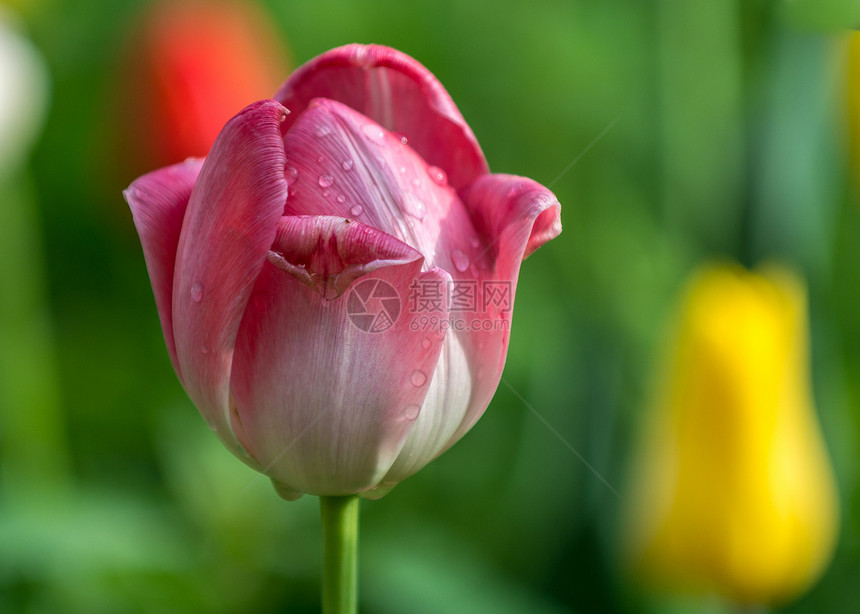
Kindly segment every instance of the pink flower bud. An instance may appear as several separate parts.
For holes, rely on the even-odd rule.
[[[526,178],[490,174],[475,137],[440,82],[414,59],[387,47],[351,45],[331,50],[297,70],[273,99],[252,104],[227,123],[205,160],[191,160],[140,177],[125,192],[143,248],[171,361],[189,396],[225,444],[246,462],[268,475],[287,499],[298,494],[379,496],[441,454],[471,428],[485,410],[498,385],[506,356],[513,299],[521,260],[560,232],[560,206],[551,191]]]

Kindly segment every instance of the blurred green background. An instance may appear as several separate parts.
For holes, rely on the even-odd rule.
[[[505,378],[485,416],[459,444],[380,501],[362,504],[361,611],[380,614],[624,612],[718,612],[719,603],[650,595],[630,582],[618,565],[617,520],[625,504],[623,485],[638,417],[647,402],[668,316],[687,275],[704,260],[728,257],[749,266],[778,257],[805,275],[810,291],[813,378],[818,411],[839,483],[843,520],[836,556],[820,583],[780,612],[851,612],[860,598],[860,516],[857,473],[860,387],[860,274],[858,177],[850,156],[846,92],[847,26],[860,25],[860,11],[849,2],[682,1],[514,2],[421,0],[407,3],[265,1],[263,6],[299,64],[336,45],[369,41],[395,46],[422,61],[446,86],[480,141],[493,170],[529,176],[551,187],[562,204],[564,233],[523,264]],[[135,142],[124,137],[142,110],[123,103],[124,55],[144,2],[133,0],[13,3],[21,30],[43,54],[51,80],[45,120],[29,161],[0,177],[0,612],[317,612],[321,541],[316,497],[287,503],[218,444],[182,391],[167,357],[138,239],[121,192],[134,177]],[[536,411],[618,492],[617,496],[535,415]]]

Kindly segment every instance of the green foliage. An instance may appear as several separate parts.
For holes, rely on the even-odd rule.
[[[839,551],[823,581],[784,612],[847,612],[856,606],[860,547],[857,474],[860,386],[859,262],[855,238],[860,230],[860,206],[841,142],[844,126],[837,28],[860,23],[855,3],[841,0],[780,2],[584,1],[379,3],[268,1],[265,5],[300,63],[335,45],[358,41],[393,45],[417,57],[445,83],[481,142],[493,170],[530,176],[552,187],[563,206],[564,233],[523,265],[505,379],[485,416],[464,440],[380,501],[363,503],[361,610],[370,613],[715,612],[719,604],[655,599],[630,582],[617,562],[616,519],[624,501],[602,482],[622,491],[633,432],[649,395],[662,332],[685,274],[706,258],[732,258],[749,265],[775,257],[789,261],[808,277],[811,293],[815,395],[840,482],[844,519]],[[135,152],[115,138],[129,118],[119,103],[120,55],[141,2],[137,0],[46,1],[29,7],[26,24],[50,65],[54,89],[49,119],[27,175],[2,188],[0,296],[0,402],[0,612],[317,612],[321,542],[316,498],[280,501],[268,483],[227,453],[201,421],[170,369],[140,248],[121,191],[135,177],[123,166]],[[25,330],[13,322],[19,313],[37,314]]]

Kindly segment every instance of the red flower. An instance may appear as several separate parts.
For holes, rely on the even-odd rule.
[[[285,53],[268,23],[251,2],[171,0],[154,5],[143,19],[132,49],[134,60],[129,71],[136,97],[131,104],[138,110],[135,124],[141,130],[135,141],[148,150],[144,154],[157,165],[179,162],[189,156],[205,156],[226,121],[250,103],[267,96],[281,81],[286,70]]]

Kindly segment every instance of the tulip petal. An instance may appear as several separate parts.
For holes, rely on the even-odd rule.
[[[560,206],[554,194],[544,186],[528,178],[501,174],[494,174],[481,177],[463,192],[463,201],[471,215],[476,227],[486,238],[496,263],[496,277],[516,279],[521,261],[545,243],[559,235],[561,231]]]
[[[510,330],[510,322],[521,262],[543,244],[561,233],[560,204],[555,196],[549,189],[530,179],[511,175],[495,174],[481,177],[464,192],[464,202],[476,227],[488,243],[484,249],[491,251],[494,264],[492,272],[482,277],[482,324],[491,322],[496,325],[489,331],[482,325],[479,331],[472,324],[463,342],[471,364],[477,364],[475,389],[470,407],[462,423],[448,444],[450,446],[474,425],[491,399],[499,383],[506,359]]]
[[[282,489],[321,495],[340,495],[364,491],[377,485],[395,459],[422,406],[445,337],[444,330],[423,331],[406,314],[409,291],[416,283],[434,283],[444,288],[451,278],[440,268],[421,273],[423,258],[419,252],[381,231],[347,219],[324,216],[288,216],[281,219],[274,244],[248,304],[239,331],[231,383],[234,431],[242,444]],[[448,314],[441,309],[435,316],[444,319]]]
[[[287,186],[284,177],[284,155],[281,129],[286,110],[276,101],[262,101],[249,106],[228,122],[217,139],[204,163],[189,202],[178,248],[173,300],[173,316],[177,355],[187,392],[204,417],[228,446],[240,454],[229,428],[229,384],[236,334],[249,296],[274,238],[287,194]]]
[[[548,189],[528,179],[504,175],[489,175],[479,179],[463,192],[464,202],[480,235],[484,238],[484,252],[491,255],[493,264],[489,269],[482,266],[455,274],[454,286],[468,284],[471,275],[476,275],[477,307],[452,313],[452,328],[447,337],[434,382],[440,382],[439,388],[431,388],[421,415],[410,433],[399,457],[377,490],[370,496],[382,496],[390,487],[416,472],[425,464],[442,453],[463,436],[483,414],[498,386],[506,359],[510,329],[510,321],[520,266],[522,259],[560,232],[560,204]]]
[[[415,261],[421,254],[407,245],[376,229],[352,222],[348,219],[324,216],[289,216],[281,218],[273,245],[268,257],[269,262],[292,275],[309,287],[316,290],[327,300],[337,298],[359,277],[384,267]]]
[[[149,173],[135,180],[123,194],[131,210],[134,223],[140,238],[164,336],[170,359],[178,376],[182,379],[178,364],[173,330],[172,301],[175,261],[184,217],[192,190],[204,160],[191,158],[183,162]]]
[[[447,92],[431,72],[408,55],[385,46],[352,44],[331,50],[312,60],[295,71],[274,97],[293,113],[287,121],[289,126],[300,116],[314,98],[327,98],[339,101],[372,119],[388,130],[406,136],[410,146],[430,164],[440,167],[446,172],[450,183],[458,191],[488,171],[487,163],[474,135]]]
[[[326,99],[313,100],[310,106],[294,124],[285,138],[285,147],[290,194],[285,210],[288,215],[310,214],[349,217],[390,234],[417,249],[424,255],[428,266],[440,266],[456,277],[470,265],[491,267],[489,253],[481,255],[480,240],[467,211],[456,192],[443,179],[433,175],[426,162],[410,147],[375,122],[339,102]]]

